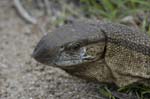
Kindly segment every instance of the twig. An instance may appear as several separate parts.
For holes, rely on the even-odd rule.
[[[50,6],[49,0],[44,0],[45,10],[46,14],[51,15]]]
[[[30,15],[29,14],[23,7],[20,2],[20,0],[14,0],[14,5],[21,16],[22,17],[27,21],[33,24],[36,24],[37,22],[36,18],[35,18]]]

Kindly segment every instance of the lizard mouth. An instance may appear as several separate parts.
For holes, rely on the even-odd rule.
[[[70,70],[78,67],[79,66],[80,66],[90,63],[88,60],[88,62],[84,62],[81,60],[65,60],[61,62],[54,62],[53,66],[55,66],[61,68],[65,70]],[[74,62],[71,62],[72,61]]]
[[[81,48],[77,51],[69,53],[71,52],[63,52],[61,53],[56,57],[55,58],[53,61],[51,61],[52,64],[56,66],[62,67],[66,67],[80,65],[85,63],[94,62],[92,61],[96,61],[100,58],[98,56],[94,56],[87,54],[86,50],[84,49],[86,48]]]
[[[60,59],[56,60],[57,61],[51,62],[51,63],[56,66],[62,67],[66,68],[64,67],[68,67],[80,65],[92,62],[99,60],[99,58],[90,56],[79,56],[79,57],[62,60],[59,56]],[[63,57],[63,59],[64,59],[64,58]]]

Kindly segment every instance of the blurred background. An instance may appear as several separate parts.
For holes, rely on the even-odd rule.
[[[139,28],[139,27],[144,31],[149,31],[150,15],[150,11],[149,13],[150,7],[150,1],[148,0],[18,0],[21,2],[20,3],[15,0],[16,1],[15,4],[22,17],[26,19],[26,21],[30,22],[31,23],[35,23],[39,21],[41,19],[45,19],[45,21],[49,21],[49,25],[50,24],[55,27],[55,26],[59,26],[63,24],[77,20],[91,19],[98,20],[104,20],[116,22],[125,24],[133,26],[137,28]],[[24,11],[23,11],[19,5],[23,7],[24,9]],[[28,13],[28,17],[24,14],[27,13]]]
[[[86,81],[72,76],[68,74],[62,70],[50,66],[46,66],[36,62],[31,56],[34,48],[43,35],[64,24],[72,22],[76,20],[100,20],[107,21],[124,24],[138,29],[149,34],[150,34],[150,0],[0,0],[0,63],[0,99],[141,99],[145,95],[150,95],[150,88],[146,87],[138,88],[133,87],[136,94],[132,95],[132,91],[130,91],[124,87],[125,93],[122,94],[111,91],[112,89],[106,87],[102,90],[103,85],[91,82]],[[148,97],[142,99],[149,99]],[[101,90],[103,94],[101,96]],[[133,96],[132,98],[128,97]]]

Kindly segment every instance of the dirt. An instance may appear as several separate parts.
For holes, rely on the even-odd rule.
[[[16,11],[13,6],[12,0],[0,0],[0,54],[0,99],[102,99],[100,95],[99,94],[99,89],[100,85],[95,83],[89,82],[86,81],[75,77],[68,74],[62,70],[48,66],[43,65],[38,63],[33,59],[32,59],[31,55],[34,48],[37,43],[43,35],[42,33],[39,35],[35,33],[32,33],[31,30],[32,25],[27,23],[22,19],[21,19]]]

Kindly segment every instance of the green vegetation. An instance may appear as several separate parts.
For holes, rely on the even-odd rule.
[[[138,85],[131,85],[119,88],[118,90],[117,88],[117,91],[115,95],[113,93],[111,89],[110,91],[110,88],[106,86],[101,87],[100,90],[100,94],[101,94],[106,97],[110,99],[118,99],[120,95],[122,98],[122,96],[126,97],[123,99],[128,99],[130,95],[131,96],[136,98],[134,99],[149,99],[150,95],[150,86],[145,86],[140,84]]]
[[[119,92],[129,93],[133,93],[134,94],[140,99],[144,99],[144,96],[149,94],[150,94],[150,86],[138,85],[131,85],[121,88],[118,89]],[[150,95],[149,95],[149,96],[150,96]]]
[[[106,86],[102,86],[100,89],[100,94],[110,99],[115,99],[115,96],[113,96],[111,90],[108,90],[110,89]]]
[[[132,15],[142,11],[146,11],[150,10],[150,1],[148,0],[80,0],[80,2],[84,4],[83,8],[87,13],[89,16],[92,15],[99,17],[102,16],[104,18],[106,18],[110,20],[115,20],[119,18],[121,18],[128,15],[132,14]]]
[[[80,0],[81,6],[82,4],[81,8],[85,14],[85,15],[89,17],[93,16],[97,18],[98,19],[104,19],[112,21],[119,21],[128,16],[133,16],[134,19],[141,17],[142,16],[137,14],[143,13],[144,14],[140,23],[140,26],[139,26],[143,31],[147,31],[150,35],[150,0]]]

